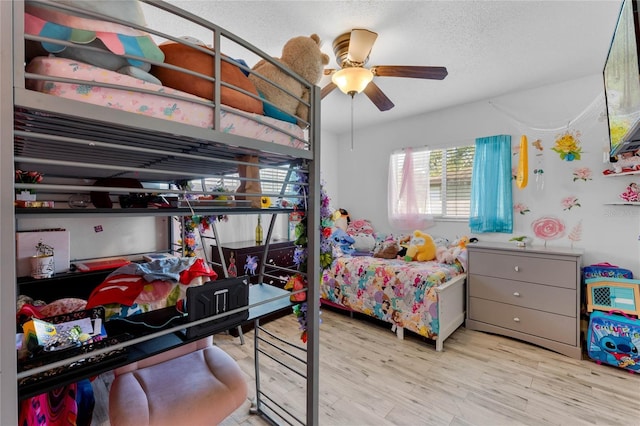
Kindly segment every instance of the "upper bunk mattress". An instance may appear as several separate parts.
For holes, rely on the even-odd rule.
[[[209,101],[190,94],[84,63],[59,57],[36,57],[26,66],[26,72],[41,75],[79,80],[86,82],[82,84],[29,79],[25,82],[28,89],[65,98],[163,119],[204,128],[213,128],[214,110],[209,106],[165,96],[162,94],[170,94],[205,102]],[[223,132],[301,149],[305,149],[304,132],[298,125],[261,115],[245,112],[226,106],[232,111],[220,110],[221,124],[219,130]],[[155,94],[142,93],[132,90],[109,88],[91,84],[92,81],[142,89],[159,93]],[[249,115],[253,118],[247,118],[239,114]]]

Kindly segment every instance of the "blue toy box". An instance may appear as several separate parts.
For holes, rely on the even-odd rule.
[[[618,266],[606,262],[595,264],[583,267],[582,273],[584,280],[595,278],[618,278],[633,279],[633,273],[628,269],[622,268]]]
[[[624,315],[595,311],[590,314],[587,342],[587,350],[589,357],[599,363],[604,363],[633,372],[640,372],[640,320]]]

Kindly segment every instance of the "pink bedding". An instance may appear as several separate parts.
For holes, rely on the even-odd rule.
[[[87,84],[65,83],[42,80],[27,80],[26,85],[28,89],[57,96],[149,116],[205,128],[212,128],[214,115],[211,107],[195,103],[162,96],[165,93],[207,102],[207,100],[169,88],[80,62],[58,57],[36,57],[27,66],[26,71],[30,73],[71,79],[84,80]],[[221,111],[221,125],[220,130],[226,133],[238,135],[302,149],[306,148],[303,130],[295,124],[260,115],[243,112],[241,113],[251,115],[252,119],[246,118],[231,111]],[[150,90],[158,94],[139,93],[131,90],[106,88],[91,84],[91,81]],[[284,131],[277,130],[262,123],[267,123]],[[282,131],[296,135],[292,136]]]

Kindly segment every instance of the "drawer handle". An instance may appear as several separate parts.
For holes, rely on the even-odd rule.
[[[517,323],[520,322],[520,319],[517,317],[516,317],[513,319],[515,323],[516,321]]]
[[[519,266],[515,266],[514,269],[516,272],[519,272]]]
[[[512,294],[516,297],[520,297],[520,293],[519,292],[515,292]]]

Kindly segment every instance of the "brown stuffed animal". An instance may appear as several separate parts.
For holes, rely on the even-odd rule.
[[[301,36],[290,39],[283,47],[281,58],[273,58],[309,82],[315,85],[319,82],[323,74],[324,66],[329,64],[329,56],[320,51],[320,37],[313,33],[310,37]],[[295,116],[304,121],[309,122],[308,108],[286,93],[255,75],[251,74],[249,78],[254,84],[258,91],[270,102],[287,114]],[[284,73],[274,65],[264,60],[260,60],[252,69],[269,80],[278,84],[288,91],[308,102],[310,98],[309,91],[299,82]],[[305,122],[298,120],[298,126],[307,127]]]
[[[396,259],[397,255],[400,250],[400,246],[396,240],[390,239],[392,240],[387,240],[382,242],[377,248],[374,252],[373,256],[377,258],[392,259]]]

